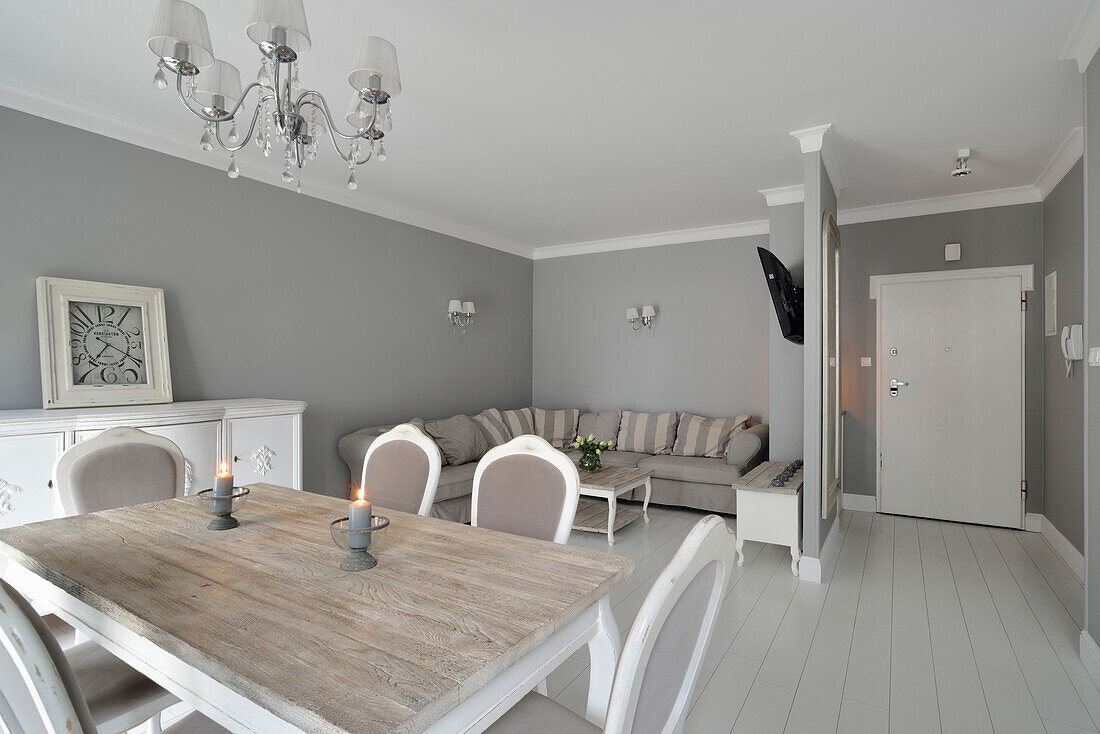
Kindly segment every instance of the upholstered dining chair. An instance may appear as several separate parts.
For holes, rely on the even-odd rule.
[[[572,734],[671,734],[682,731],[686,713],[714,627],[735,556],[735,539],[722,518],[712,514],[697,522],[671,561],[659,575],[643,603],[627,636],[613,682],[605,724],[602,729],[543,695],[532,691],[487,730],[485,734],[521,734],[538,731]]]
[[[580,481],[577,466],[563,453],[555,449],[543,438],[532,435],[522,435],[487,452],[479,462],[474,475],[472,495],[471,525],[561,543],[568,541],[577,509]]]
[[[442,464],[439,447],[429,436],[412,424],[400,424],[375,439],[368,449],[365,457],[360,486],[366,488],[365,497],[380,507],[427,516],[431,513],[438,487]]]
[[[7,583],[0,580],[0,696],[0,728],[13,732],[46,732],[50,734],[113,734],[130,730],[178,701],[174,696],[94,643],[84,642],[64,652],[28,601]],[[166,730],[164,734],[210,734],[227,731],[196,712]]]
[[[180,496],[184,495],[185,469],[184,458],[177,445],[168,439],[136,429],[123,427],[107,430],[92,438],[77,444],[63,453],[54,466],[53,479],[66,515],[80,514]]]

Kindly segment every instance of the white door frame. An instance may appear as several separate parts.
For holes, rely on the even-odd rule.
[[[886,284],[913,283],[955,280],[966,280],[1015,276],[1020,277],[1022,292],[1034,291],[1034,265],[1021,265],[891,274],[870,276],[870,299],[876,301],[875,341],[876,369],[875,373],[876,433],[875,469],[876,485],[876,511],[881,507],[881,487],[882,401],[883,367],[881,358],[881,287]],[[1022,423],[1021,438],[1021,458],[1020,477],[1024,477],[1026,455],[1026,330],[1021,341],[1021,419]],[[1026,514],[1025,501],[1021,492],[1021,523]],[[1022,332],[1025,328],[1025,310],[1021,308]]]

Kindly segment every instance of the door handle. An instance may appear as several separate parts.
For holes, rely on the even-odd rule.
[[[909,382],[902,381],[895,378],[891,378],[889,384],[891,397],[897,397],[899,393],[899,388],[902,386],[908,386]]]

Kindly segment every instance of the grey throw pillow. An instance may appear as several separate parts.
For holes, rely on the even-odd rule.
[[[555,448],[562,448],[571,443],[577,435],[577,430],[579,411],[575,409],[547,410],[534,407],[533,412],[535,434],[545,439]]]
[[[577,436],[587,437],[594,434],[597,441],[610,441],[613,445],[617,440],[621,415],[621,411],[616,409],[596,413],[592,412],[582,413],[579,418]]]
[[[646,413],[623,410],[621,417],[616,449],[623,451],[627,451],[658,455],[671,453],[675,441],[677,426],[677,412],[655,413]]]
[[[508,442],[512,437],[499,410],[490,408],[473,417],[473,421],[478,424],[487,439],[489,447],[493,448]]]
[[[507,427],[512,439],[522,435],[529,435],[534,433],[533,409],[529,407],[504,411],[500,412],[502,420]]]
[[[457,466],[480,459],[489,449],[488,443],[481,429],[468,415],[457,415],[447,419],[428,422],[424,424],[425,431],[434,438],[446,459],[448,464]]]
[[[684,412],[680,418],[675,444],[671,455],[707,457],[716,458],[724,455],[727,445],[734,434],[748,426],[751,416],[747,414],[740,415],[735,418],[709,418]]]

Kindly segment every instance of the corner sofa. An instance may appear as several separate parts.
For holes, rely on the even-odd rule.
[[[473,478],[479,458],[490,448],[524,434],[540,435],[576,461],[580,453],[571,447],[578,434],[614,442],[614,448],[602,453],[603,466],[627,466],[653,470],[651,502],[732,514],[737,512],[732,482],[766,459],[768,446],[768,425],[754,424],[748,414],[731,419],[713,419],[686,413],[645,413],[615,410],[587,414],[575,409],[548,411],[532,407],[506,411],[489,409],[475,416],[460,415],[437,421],[426,421],[416,418],[408,420],[434,439],[444,461],[432,515],[458,522],[469,522]],[[338,452],[348,467],[352,486],[358,486],[367,449],[376,438],[397,424],[363,428],[339,439]],[[635,490],[631,499],[643,500],[644,489]]]

